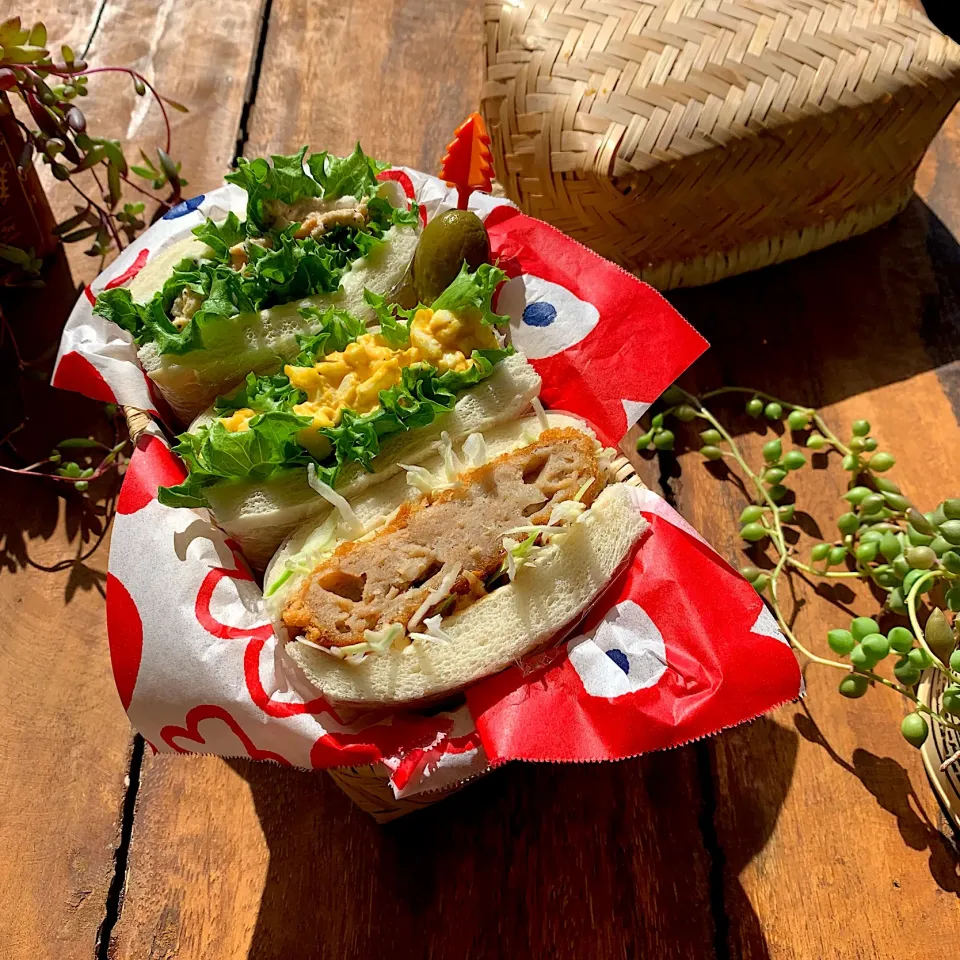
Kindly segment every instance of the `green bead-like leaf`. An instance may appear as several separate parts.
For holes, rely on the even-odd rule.
[[[840,516],[837,521],[837,525],[842,534],[847,535],[853,534],[860,527],[860,522],[856,515],[848,512]]]
[[[768,464],[778,463],[782,455],[782,444],[780,438],[775,438],[764,444],[762,451],[763,457]]]
[[[839,693],[843,696],[852,699],[861,698],[866,693],[869,686],[869,679],[859,674],[849,674],[840,681],[839,688]]]
[[[819,562],[825,560],[829,556],[830,548],[830,544],[825,543],[821,543],[814,546],[811,551],[811,559],[815,562]]]
[[[902,720],[901,725],[901,733],[905,740],[913,746],[917,748],[921,747],[927,739],[929,732],[929,726],[925,718],[920,713],[911,713]]]
[[[787,422],[790,429],[796,431],[802,430],[806,428],[810,421],[810,417],[808,413],[804,411],[795,409],[790,412],[787,418]]]

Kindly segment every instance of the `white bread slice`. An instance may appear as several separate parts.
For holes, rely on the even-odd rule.
[[[401,472],[400,463],[417,464],[436,452],[440,432],[446,431],[454,441],[519,417],[539,393],[541,378],[520,353],[501,360],[488,378],[466,391],[458,400],[453,410],[439,417],[430,426],[387,437],[381,445],[381,452],[374,460],[372,473],[355,463],[344,466],[336,491],[349,499]],[[207,496],[218,525],[239,543],[247,560],[256,570],[262,570],[288,534],[306,521],[329,512],[329,504],[308,486],[305,470],[292,470],[268,481],[258,483],[240,482],[209,487]],[[209,417],[208,413],[194,422],[191,431]]]
[[[330,702],[366,707],[408,705],[433,700],[501,670],[528,653],[537,650],[578,622],[623,566],[647,524],[632,502],[625,484],[615,484],[604,489],[590,508],[565,536],[552,542],[535,561],[520,568],[513,582],[499,588],[441,623],[451,642],[415,641],[401,651],[393,649],[383,656],[367,655],[360,663],[350,664],[298,642],[288,643],[284,648],[312,685]]]
[[[340,289],[334,293],[317,295],[237,318],[227,337],[215,348],[194,351],[184,355],[160,354],[155,343],[147,343],[137,352],[141,364],[177,417],[188,423],[208,406],[218,394],[226,392],[242,380],[248,372],[262,372],[278,366],[297,352],[296,335],[314,332],[316,327],[299,315],[299,308],[312,305],[322,308],[336,306],[368,321],[374,320],[374,313],[362,298],[365,287],[378,294],[387,294],[401,282],[412,260],[419,237],[419,229],[412,226],[393,226],[370,254],[353,262],[341,281]],[[164,259],[170,258],[168,270],[151,272],[152,282],[160,286],[180,256],[164,250]],[[198,241],[187,240],[180,255],[197,255]],[[145,284],[137,288],[138,299],[152,296],[153,290]]]

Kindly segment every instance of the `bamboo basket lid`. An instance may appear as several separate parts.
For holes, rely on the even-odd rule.
[[[911,198],[914,172],[926,148],[960,94],[960,47],[937,30],[911,0],[511,0],[486,6],[486,75],[481,104],[491,133],[495,170],[509,197],[525,211],[547,221],[661,289],[708,282],[802,254],[869,229],[899,212]]]

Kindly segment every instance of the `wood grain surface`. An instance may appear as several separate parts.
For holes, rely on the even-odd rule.
[[[117,488],[115,476],[91,486],[89,501],[75,495],[59,497],[45,481],[0,474],[0,617],[5,627],[0,653],[0,781],[3,785],[0,823],[0,937],[5,955],[68,960],[92,957],[113,880],[132,734],[116,695],[108,657],[102,598],[106,576],[106,550],[102,547],[85,559],[103,527],[103,516]],[[22,399],[16,386],[18,378],[8,349],[0,355],[3,434],[26,408],[31,413],[28,429],[14,439],[23,465],[46,455],[55,442],[65,436],[92,434],[105,441],[113,439],[101,404],[55,392],[27,374]],[[74,298],[63,258],[48,275],[58,290],[5,292],[4,307],[15,326],[23,358],[40,361],[36,372],[49,372],[51,357],[43,361],[45,347],[54,340]],[[14,322],[21,317],[32,317],[32,324]],[[4,464],[16,462],[5,452]]]
[[[15,480],[0,505],[5,552],[0,558],[0,610],[14,626],[2,650],[5,723],[0,731],[0,775],[7,788],[0,817],[1,887],[0,940],[13,957],[179,958],[370,957],[608,957],[944,960],[956,956],[960,862],[915,753],[895,732],[904,708],[895,694],[876,690],[855,703],[840,698],[827,668],[807,669],[808,699],[710,741],[616,765],[509,766],[428,810],[379,829],[327,777],[247,762],[146,756],[127,794],[130,732],[111,688],[99,594],[106,554],[51,574],[32,568],[77,548],[83,525],[61,502]],[[175,136],[192,194],[217,184],[236,145],[248,156],[296,149],[302,142],[344,153],[358,139],[374,154],[432,171],[454,126],[476,105],[481,70],[482,3],[423,0],[252,0],[246,3],[107,0],[95,40],[98,58],[147,64],[164,90],[194,108]],[[714,345],[685,381],[690,388],[742,382],[824,407],[835,430],[864,415],[899,463],[890,475],[924,507],[956,491],[960,401],[960,173],[960,116],[953,115],[918,171],[919,201],[889,226],[809,258],[671,298]],[[670,498],[731,562],[741,562],[733,518],[742,496],[682,447],[640,462],[641,477]],[[104,429],[100,408],[40,387],[27,403],[48,425],[39,446],[85,424]],[[818,592],[798,582],[798,630],[814,645],[846,616],[853,597],[842,588]],[[796,480],[797,497],[827,533],[844,477],[817,464]],[[36,2],[48,25],[90,23],[98,3],[75,0],[64,12]],[[754,456],[762,443],[751,419],[733,414],[731,421]],[[124,137],[131,128],[126,113],[103,117]],[[155,138],[151,113],[131,135]],[[105,917],[108,937],[95,952],[96,931]],[[68,729],[74,746],[65,754],[58,737]],[[215,60],[196,52],[212,37]]]
[[[0,475],[0,615],[7,627],[0,653],[0,782],[4,783],[0,832],[0,956],[69,960],[95,957],[100,926],[112,924],[122,888],[115,858],[124,841],[124,812],[133,736],[115,691],[107,647],[103,602],[109,535],[88,559],[76,560],[94,545],[108,501],[117,490],[113,481],[92,487],[89,507],[77,496],[61,497],[43,481]],[[135,66],[169,95],[195,107],[189,115],[173,113],[176,149],[193,192],[216,186],[233,157],[248,76],[259,33],[261,1],[219,6],[143,0],[72,0],[68,4],[18,3],[16,11],[26,23],[44,19],[51,39],[72,44],[79,55],[92,32],[91,60]],[[60,329],[83,284],[99,272],[98,261],[84,256],[81,245],[73,245],[47,270],[45,290],[3,292],[3,308],[12,323],[29,371],[18,379],[8,344],[0,353],[0,436],[28,414],[27,428],[18,436],[19,459],[5,456],[3,463],[20,466],[45,456],[56,442],[68,436],[111,436],[102,405],[47,386]],[[101,76],[90,79],[91,94],[83,103],[91,129],[132,144],[149,147],[159,134],[159,115],[154,108],[141,116],[134,111],[141,103],[129,82]],[[51,186],[51,203],[60,217],[73,213],[71,191],[64,183]],[[215,60],[188,52],[214,42],[219,52]]]
[[[887,690],[873,690],[861,701],[848,701],[835,692],[841,673],[812,664],[805,672],[809,693],[802,704],[783,707],[762,723],[742,727],[710,742],[718,844],[723,856],[723,900],[729,956],[749,958],[867,957],[948,959],[956,955],[955,931],[960,920],[960,864],[916,752],[898,736],[905,701]],[[960,342],[952,290],[937,285],[943,266],[930,236],[939,230],[930,211],[918,199],[901,218],[869,235],[788,265],[671,298],[715,345],[684,381],[700,390],[724,384],[747,384],[796,402],[824,405],[832,430],[848,438],[851,421],[863,416],[899,463],[888,475],[926,510],[956,490],[960,424],[939,376],[950,377],[941,351],[949,343],[955,368]],[[747,501],[733,484],[723,482],[696,452],[684,452],[670,468],[667,489],[685,516],[732,562],[744,563],[733,519]],[[797,578],[797,596],[803,603],[794,628],[814,650],[827,654],[826,630],[848,624],[851,612],[878,609],[868,592],[843,586],[814,589]],[[798,508],[817,518],[821,534],[833,539],[832,523],[843,511],[844,474],[835,460],[826,470],[819,455],[812,467],[795,475]],[[740,403],[723,404],[724,420],[736,426],[754,463],[761,462],[762,437]],[[923,937],[906,934],[923,917]],[[804,536],[801,551],[815,541]]]

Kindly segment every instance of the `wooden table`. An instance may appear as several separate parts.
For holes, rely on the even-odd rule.
[[[810,668],[807,699],[709,741],[623,763],[595,766],[513,766],[424,813],[379,829],[322,774],[292,772],[257,763],[144,756],[113,691],[103,619],[106,544],[81,560],[99,521],[35,482],[3,479],[0,611],[8,630],[0,649],[0,812],[0,942],[4,958],[161,958],[572,957],[609,958],[957,958],[960,860],[915,753],[896,733],[904,705],[883,690],[852,703],[835,694],[833,672]],[[433,170],[454,125],[476,106],[481,76],[482,0],[207,0],[74,0],[20,4],[80,50],[96,22],[90,59],[136,65],[192,112],[174,117],[176,150],[193,194],[216,186],[235,153],[288,152],[305,143],[343,153],[359,138],[373,155]],[[930,151],[918,175],[919,198],[891,225],[803,260],[670,298],[714,345],[684,381],[697,386],[744,382],[823,407],[836,429],[863,415],[900,461],[892,476],[926,508],[960,489],[960,199],[960,117],[956,112]],[[643,475],[734,562],[739,494],[710,475],[694,451],[644,462]],[[30,381],[28,441],[42,451],[68,432],[103,428],[101,408]],[[87,103],[91,124],[146,146],[156,141],[157,117],[140,111],[127,84],[103,77]],[[42,358],[73,295],[61,263],[46,291],[17,298],[28,356]],[[852,598],[806,592],[798,627],[815,647]],[[830,522],[839,512],[837,473],[808,472],[796,488],[807,509]],[[96,267],[71,250],[74,281],[89,279]],[[756,455],[760,440],[747,431],[744,444]],[[56,192],[59,213],[70,210],[67,194]]]

